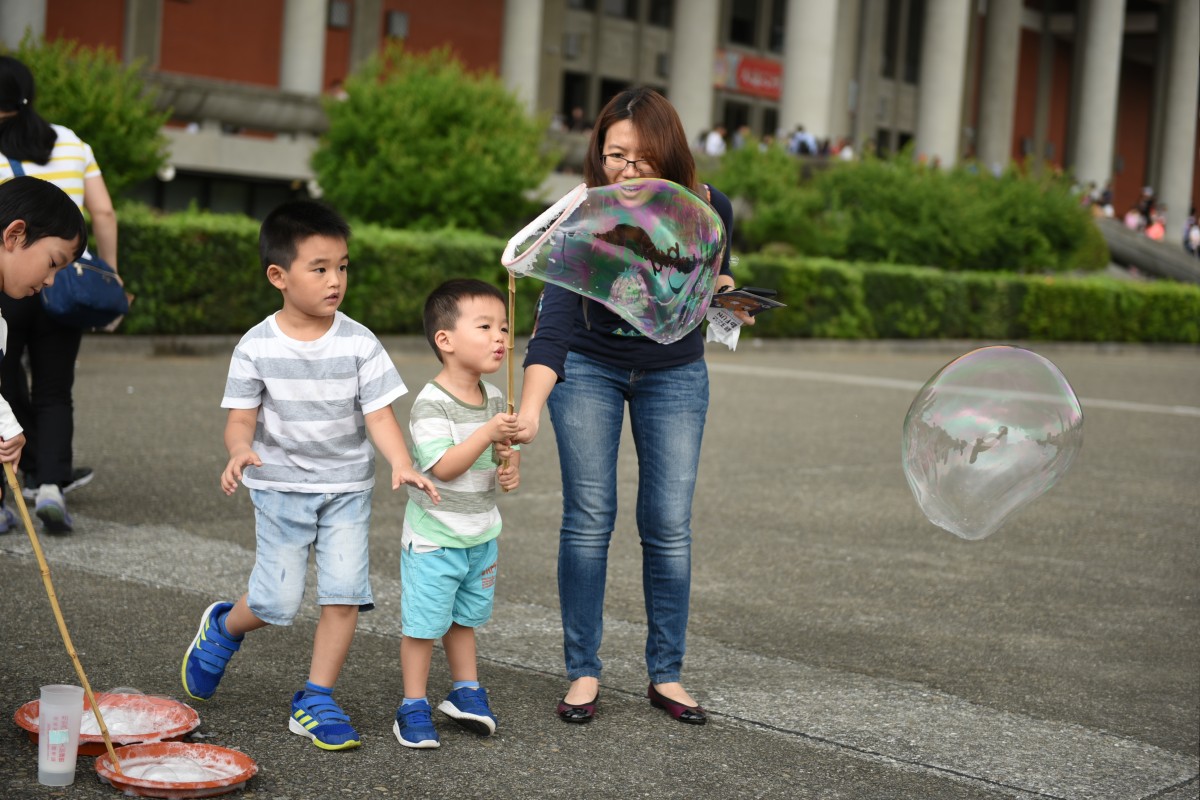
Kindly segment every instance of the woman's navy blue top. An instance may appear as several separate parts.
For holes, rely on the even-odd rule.
[[[704,337],[700,325],[677,341],[670,344],[661,344],[639,333],[631,334],[628,323],[604,306],[558,286],[547,284],[540,300],[535,333],[528,346],[523,367],[539,364],[552,368],[561,382],[565,377],[565,361],[568,350],[614,367],[646,370],[679,366],[701,359],[704,352]],[[733,221],[732,206],[728,196],[709,186],[711,204],[723,223],[726,233],[726,247],[719,274],[731,275],[729,244]]]

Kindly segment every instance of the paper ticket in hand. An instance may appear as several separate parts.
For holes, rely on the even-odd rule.
[[[736,350],[742,324],[732,313],[715,305],[710,305],[706,313],[706,318],[709,323],[706,336],[706,341],[711,342],[715,341],[725,345],[732,351]]]

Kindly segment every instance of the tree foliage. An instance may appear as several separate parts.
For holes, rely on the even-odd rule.
[[[714,185],[747,201],[753,212],[741,226],[745,244],[752,250],[780,242],[802,254],[876,263],[925,264],[951,270],[1034,272],[1102,269],[1109,261],[1103,238],[1063,177],[1035,177],[1013,167],[997,178],[969,164],[948,171],[916,163],[907,152],[888,160],[869,157],[859,162],[833,162],[803,178],[800,160],[775,147],[763,152],[751,147],[726,153],[719,172],[711,177]]]
[[[170,112],[157,112],[136,65],[123,65],[110,49],[88,49],[68,40],[40,42],[27,35],[15,52],[9,54],[23,62],[34,75],[36,94],[36,110],[46,120],[72,129],[91,146],[111,194],[116,198],[127,188],[152,176],[167,160],[166,140],[160,131]]]
[[[346,99],[328,99],[326,109],[330,125],[311,161],[327,201],[351,217],[399,228],[433,229],[451,227],[499,232],[528,213],[522,193],[538,186],[552,167],[554,158],[542,151],[544,121],[529,116],[521,102],[493,75],[471,75],[445,49],[422,55],[407,53],[397,44],[388,46],[346,81]]]

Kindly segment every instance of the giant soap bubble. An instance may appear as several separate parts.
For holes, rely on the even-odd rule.
[[[615,312],[639,332],[660,343],[673,343],[694,329],[705,316],[726,243],[724,225],[706,200],[682,186],[662,179],[637,179],[591,189],[582,183],[509,241],[501,261],[516,276],[530,275],[595,300]]]
[[[1083,414],[1071,386],[1053,363],[1032,351],[1010,346],[991,346],[969,352],[946,365],[929,380],[914,399],[904,421],[902,456],[906,479],[922,511],[935,524],[963,538],[982,539],[997,530],[1007,517],[1051,488],[1066,471],[1083,445]]]

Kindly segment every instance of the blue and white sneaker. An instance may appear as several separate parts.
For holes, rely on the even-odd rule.
[[[234,639],[222,633],[217,622],[218,617],[232,609],[234,603],[216,602],[209,606],[203,614],[197,634],[185,654],[181,670],[182,683],[187,695],[195,700],[209,700],[215,692],[230,658],[240,647],[241,639]]]
[[[397,711],[393,731],[399,743],[406,747],[420,749],[439,748],[440,740],[432,721],[432,711],[428,701],[421,701],[401,706]]]
[[[5,506],[0,508],[0,535],[8,532],[18,527],[18,521],[12,510]]]
[[[464,688],[453,690],[439,706],[439,710],[453,719],[461,726],[484,737],[496,732],[497,720],[488,703],[486,690],[482,688]]]
[[[305,697],[305,691],[298,691],[293,699],[289,730],[294,733],[311,739],[315,746],[325,750],[334,751],[358,747],[361,743],[358,732],[350,725],[348,716],[329,694],[315,694]]]

